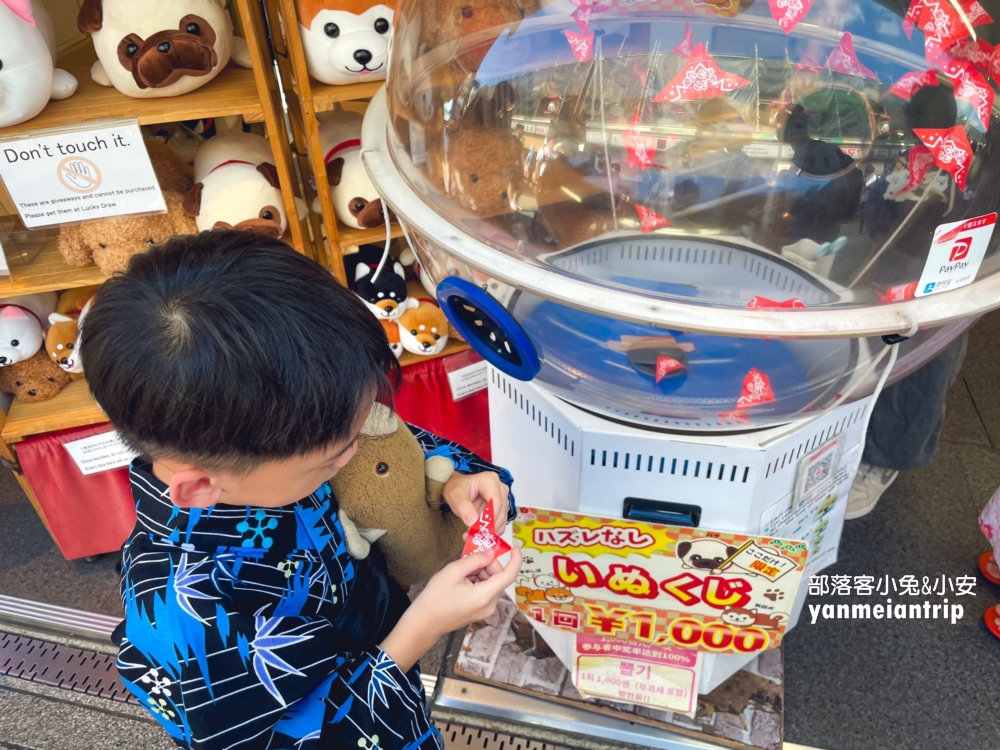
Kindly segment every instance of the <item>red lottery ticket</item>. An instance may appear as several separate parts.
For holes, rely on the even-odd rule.
[[[469,530],[467,539],[462,553],[462,557],[482,551],[492,550],[496,558],[511,551],[510,545],[495,533],[495,521],[492,503],[488,503],[478,520]]]

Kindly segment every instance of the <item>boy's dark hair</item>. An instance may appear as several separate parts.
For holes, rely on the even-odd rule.
[[[81,352],[93,395],[128,444],[152,457],[182,459],[207,467],[244,473],[263,460],[286,458],[318,450],[352,437],[350,431],[360,412],[372,398],[388,399],[400,370],[381,325],[354,294],[339,284],[329,271],[280,242],[248,232],[221,230],[175,238],[131,259],[127,271],[103,284],[82,324]]]

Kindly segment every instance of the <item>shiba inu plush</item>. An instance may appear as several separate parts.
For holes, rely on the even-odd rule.
[[[75,77],[63,70],[55,68],[55,38],[53,24],[44,7],[38,0],[0,0],[0,114],[0,128],[30,120],[42,111],[50,99],[65,99],[74,93],[78,83]]]
[[[380,321],[388,339],[390,348],[398,360],[404,351],[401,343],[398,325],[392,321],[383,319]]]
[[[352,228],[373,228],[384,225],[384,217],[381,199],[374,187],[361,160],[361,130],[363,118],[360,114],[349,111],[339,111],[320,125],[319,131],[334,212],[339,221]],[[321,213],[318,195],[312,206],[314,212]]]
[[[251,230],[275,239],[280,238],[289,227],[270,144],[262,137],[251,133],[233,132],[209,138],[199,149],[194,162],[194,185],[184,200],[185,213],[194,218],[199,232],[216,228],[230,228]]]
[[[296,7],[306,62],[310,75],[323,83],[341,85],[366,80],[381,80],[385,78],[392,27],[394,0],[383,2],[376,0],[296,0]]]
[[[45,335],[45,349],[52,360],[65,371],[77,377],[82,377],[83,369],[80,350],[80,324],[84,318],[94,295],[99,287],[91,286],[64,292],[60,297],[56,312],[51,313],[48,317],[50,326]]]
[[[383,254],[383,249],[375,245],[362,245],[357,252],[344,257],[345,270],[351,282],[351,289],[358,295],[373,314],[381,320],[397,320],[406,310],[416,307],[418,303],[415,299],[409,297],[405,279],[405,273],[401,263],[390,257],[376,276]]]
[[[456,515],[441,511],[443,487],[455,470],[451,460],[443,456],[425,457],[419,443],[404,423],[384,405],[376,403],[359,435],[357,454],[331,481],[339,506],[339,517],[344,528],[348,552],[357,559],[365,558],[376,539],[385,555],[390,575],[403,586],[425,582],[462,549],[466,526]]]
[[[232,60],[245,67],[250,67],[250,59],[245,40],[234,39],[232,22],[220,0],[179,0],[172,2],[157,0],[83,0],[77,19],[80,32],[91,35],[98,58],[91,70],[93,81],[104,86],[112,86],[125,95],[137,98],[170,97],[187,93],[210,82]]]
[[[449,325],[444,314],[437,305],[431,302],[421,301],[416,308],[405,311],[398,321],[401,344],[405,350],[418,355],[435,355],[443,351],[447,343],[450,331]]]

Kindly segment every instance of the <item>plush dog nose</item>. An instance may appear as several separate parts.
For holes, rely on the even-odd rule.
[[[363,65],[366,65],[372,60],[373,56],[371,52],[367,50],[363,49],[357,49],[353,54],[354,59],[359,63]]]
[[[0,356],[0,365],[6,364],[8,360],[7,359],[6,357]]]

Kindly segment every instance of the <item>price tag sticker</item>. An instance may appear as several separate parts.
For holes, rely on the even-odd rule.
[[[84,476],[128,466],[139,453],[127,447],[122,441],[117,432],[110,431],[63,444],[65,448]]]
[[[972,283],[975,279],[986,252],[996,224],[997,212],[970,219],[941,225],[936,229],[924,268],[915,291],[915,296],[920,297],[956,289]]]
[[[574,685],[583,696],[646,705],[683,714],[693,714],[697,706],[697,692],[701,668],[701,656],[699,652],[681,648],[671,648],[598,636],[578,635],[576,639],[575,654]]]

